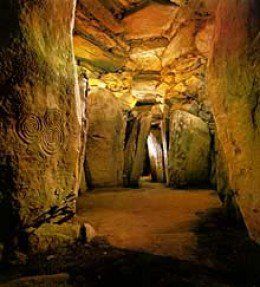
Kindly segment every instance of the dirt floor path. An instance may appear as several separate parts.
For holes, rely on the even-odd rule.
[[[141,189],[133,189],[95,190],[79,198],[78,205],[78,215],[86,221],[92,224],[99,236],[105,236],[113,247],[124,248],[129,250],[149,252],[153,254],[171,256],[175,258],[183,260],[196,261],[200,260],[207,261],[207,257],[202,258],[197,251],[198,242],[197,227],[201,214],[205,213],[211,210],[220,208],[221,204],[216,192],[211,190],[175,190],[167,188],[161,184],[144,182]]]
[[[45,253],[29,257],[26,265],[18,268],[3,266],[0,270],[4,275],[1,281],[5,282],[11,279],[26,276],[66,273],[70,275],[69,286],[78,287],[105,287],[109,286],[122,287],[182,287],[253,287],[260,286],[260,248],[250,240],[242,219],[236,216],[234,221],[233,213],[223,208],[215,191],[207,190],[174,190],[167,188],[160,184],[144,182],[142,189],[125,189],[95,190],[80,197],[78,201],[78,215],[82,221],[89,222],[94,226],[99,235],[104,237],[97,237],[90,244],[82,241],[77,241],[68,246],[50,250]]]

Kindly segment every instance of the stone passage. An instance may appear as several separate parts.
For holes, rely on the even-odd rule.
[[[207,197],[210,202],[211,196],[205,192],[199,193],[198,197],[201,202],[194,200],[195,192],[190,193],[187,189],[205,187],[216,190],[224,206],[238,218],[242,215],[251,239],[260,244],[260,172],[259,152],[260,134],[259,75],[260,71],[259,50],[260,45],[258,0],[45,0],[0,0],[0,218],[5,220],[0,220],[0,254],[4,245],[3,259],[14,263],[34,252],[48,250],[50,246],[70,244],[79,238],[79,224],[76,215],[76,201],[78,196],[94,188],[139,188],[143,175],[170,187],[186,189],[183,193],[168,191],[159,185],[148,192],[145,188],[138,192],[131,191],[132,195],[124,202],[125,211],[120,216],[125,220],[117,222],[115,241],[120,243],[119,236],[125,233],[124,241],[159,253],[179,245],[175,235],[181,230],[186,230],[184,238],[193,246],[193,237],[186,227],[178,228],[173,232],[171,223],[178,222],[180,213],[187,222],[195,216],[193,211],[210,207],[210,203],[200,206]],[[117,201],[124,200],[125,190],[117,189],[118,200],[107,198],[111,214],[115,217],[108,225],[114,225],[117,217],[114,208]],[[134,234],[140,235],[140,242],[135,239],[127,240]],[[134,221],[144,225],[138,229],[130,223]],[[163,245],[157,246],[159,238],[163,231]],[[103,223],[111,219],[110,214],[105,214]],[[129,230],[119,229],[126,222]],[[134,210],[130,205],[132,196],[134,201]],[[139,212],[142,218],[135,218]]]

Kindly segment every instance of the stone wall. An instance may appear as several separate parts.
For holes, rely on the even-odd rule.
[[[214,151],[215,125],[211,105],[206,96],[206,80],[207,64],[214,32],[214,9],[205,4],[203,5],[198,1],[178,1],[178,13],[174,14],[173,24],[169,30],[169,43],[164,50],[161,57],[162,61],[161,78],[164,94],[165,110],[162,124],[164,151],[166,174],[166,182],[171,185],[178,186],[186,186],[188,182],[196,184],[208,184],[215,185],[215,155]],[[198,130],[195,133],[193,124],[189,124],[193,120],[200,125],[205,132],[204,142],[202,145],[207,149],[203,152],[202,161],[195,162],[197,148],[195,142],[183,143],[188,140],[191,141],[201,140]],[[178,139],[173,138],[180,128],[180,135]],[[185,123],[183,129],[179,126],[183,120]],[[177,118],[172,115],[180,114],[183,116]],[[190,159],[190,164],[194,166],[187,167],[189,157]],[[179,172],[183,173],[183,176],[178,176]],[[211,173],[204,169],[212,170]],[[196,136],[192,136],[193,131]],[[197,176],[197,181],[193,179]],[[200,149],[201,145],[197,147]]]
[[[58,222],[64,218],[73,216],[75,209],[75,199],[77,195],[78,184],[79,152],[79,141],[81,118],[79,111],[79,100],[76,82],[72,44],[72,32],[75,1],[71,0],[46,0],[40,6],[38,1],[1,1],[0,8],[0,24],[1,28],[0,47],[0,64],[1,68],[0,79],[0,185],[1,235],[10,245],[13,238],[41,225],[45,221],[50,222],[54,220]]]
[[[260,116],[259,109],[259,70],[259,22],[256,21],[257,15],[257,1],[229,0],[231,1],[220,0],[216,15],[216,20],[215,33],[208,70],[208,96],[212,103],[217,129],[217,136],[223,150],[224,158],[226,162],[230,189],[229,192],[236,200],[240,208],[251,237],[258,242],[260,242],[260,218],[259,214],[260,210],[260,196],[259,189],[260,183],[259,164],[259,148],[260,144],[259,129]]]

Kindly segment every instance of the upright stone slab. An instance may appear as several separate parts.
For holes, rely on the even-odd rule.
[[[92,181],[87,184],[93,187],[122,186],[123,182],[124,143],[125,129],[125,119],[124,114],[119,102],[112,93],[107,90],[98,88],[90,92],[89,99],[89,131],[87,139],[86,152],[86,157],[88,165],[88,170],[90,174],[86,174],[86,179]]]
[[[124,185],[127,187],[139,187],[139,181],[143,171],[143,167],[145,155],[145,147],[150,129],[151,125],[151,120],[152,118],[150,112],[146,112],[138,115],[138,117],[133,120],[129,133],[128,137],[126,140],[125,152],[124,173]]]
[[[151,173],[152,180],[156,182],[164,182],[164,162],[163,157],[162,138],[162,134],[160,129],[152,129],[148,137],[148,147],[150,163]]]
[[[0,3],[0,130],[0,190],[1,234],[3,239],[10,243],[12,238],[22,234],[31,227],[36,228],[46,221],[58,220],[72,216],[75,209],[75,197],[77,196],[79,159],[79,140],[81,119],[77,86],[76,81],[72,45],[72,37],[73,19],[75,4],[74,0],[17,1],[4,1]]]
[[[163,147],[163,158],[164,162],[165,178],[166,184],[168,187],[169,183],[169,171],[168,167],[169,163],[168,164],[169,158],[168,159],[169,141],[169,109],[167,105],[165,105],[164,108],[163,114],[163,118],[161,122],[162,143]]]
[[[216,123],[217,136],[223,150],[223,154],[226,162],[229,182],[229,187],[240,208],[243,215],[250,234],[251,238],[260,244],[260,194],[259,190],[260,182],[260,158],[259,154],[260,146],[260,130],[259,79],[260,72],[259,49],[259,1],[255,0],[228,0],[230,1],[220,0],[216,14],[216,23],[214,40],[211,49],[211,56],[208,68],[208,96],[212,104]]]
[[[87,188],[85,176],[84,166],[85,160],[85,153],[87,137],[88,129],[89,125],[88,112],[88,107],[89,105],[88,100],[89,86],[89,82],[87,74],[83,68],[79,67],[78,68],[78,75],[79,91],[81,103],[80,102],[81,114],[82,121],[81,138],[80,142],[81,146],[80,149],[79,170],[79,194],[85,192],[86,192]]]
[[[209,154],[210,150],[210,137],[208,125],[199,118],[185,111],[176,110],[171,112],[170,119],[170,134],[169,157],[169,180],[170,186],[179,187],[184,187],[207,184],[209,180],[210,166]]]

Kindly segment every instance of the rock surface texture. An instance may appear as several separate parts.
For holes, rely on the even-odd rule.
[[[255,241],[260,242],[260,197],[259,188],[260,184],[259,165],[259,146],[260,142],[259,131],[259,84],[257,79],[259,79],[259,33],[257,29],[256,15],[257,1],[234,1],[236,0],[225,1],[221,0],[216,13],[216,20],[215,33],[210,62],[208,76],[208,96],[212,103],[217,127],[217,135],[223,150],[227,165],[229,184],[232,192],[241,210],[251,236]]]
[[[129,124],[129,127],[127,131],[126,137],[124,161],[124,185],[127,187],[138,187],[140,178],[143,172],[143,167],[145,156],[145,149],[149,132],[151,125],[151,115],[148,111],[148,113],[141,113],[138,117],[133,119]]]
[[[209,177],[209,163],[210,141],[210,137],[207,124],[199,118],[184,111],[173,111],[170,116],[171,120],[170,125],[170,139],[168,160],[169,176],[169,182],[170,186],[179,187],[183,187],[201,185],[207,184]]]
[[[0,246],[5,242],[5,255],[12,249],[28,252],[28,247],[44,250],[54,244],[70,243],[78,238],[78,222],[74,224],[75,202],[79,192],[83,193],[94,187],[138,187],[142,175],[148,140],[150,159],[147,174],[152,173],[153,180],[162,181],[173,187],[190,187],[209,184],[216,189],[224,206],[233,206],[238,215],[241,211],[250,235],[256,242],[260,242],[259,147],[259,51],[259,5],[256,0],[80,0],[34,0],[14,1],[0,0],[0,11],[0,216],[7,219],[0,222]],[[91,91],[87,100],[87,83]],[[93,232],[85,225],[86,233]]]
[[[162,139],[162,135],[160,129],[152,129],[148,137],[148,149],[150,161],[151,176],[153,181],[155,182],[159,182],[163,183],[164,181],[164,163],[163,154]]]
[[[81,118],[79,111],[79,100],[76,82],[74,60],[72,49],[72,35],[75,1],[71,0],[46,0],[40,6],[39,1],[15,1],[1,1],[1,11],[0,64],[1,68],[0,81],[0,191],[1,217],[8,220],[1,220],[1,232],[4,231],[3,237],[10,243],[10,239],[17,236],[31,227],[37,227],[47,220],[50,222],[54,217],[58,220],[74,214],[78,185],[79,141]]]
[[[125,127],[126,123],[123,111],[120,104],[111,92],[100,88],[92,91],[89,96],[89,129],[86,150],[86,157],[88,164],[90,175],[90,183],[92,187],[121,186],[123,182],[124,149]]]

